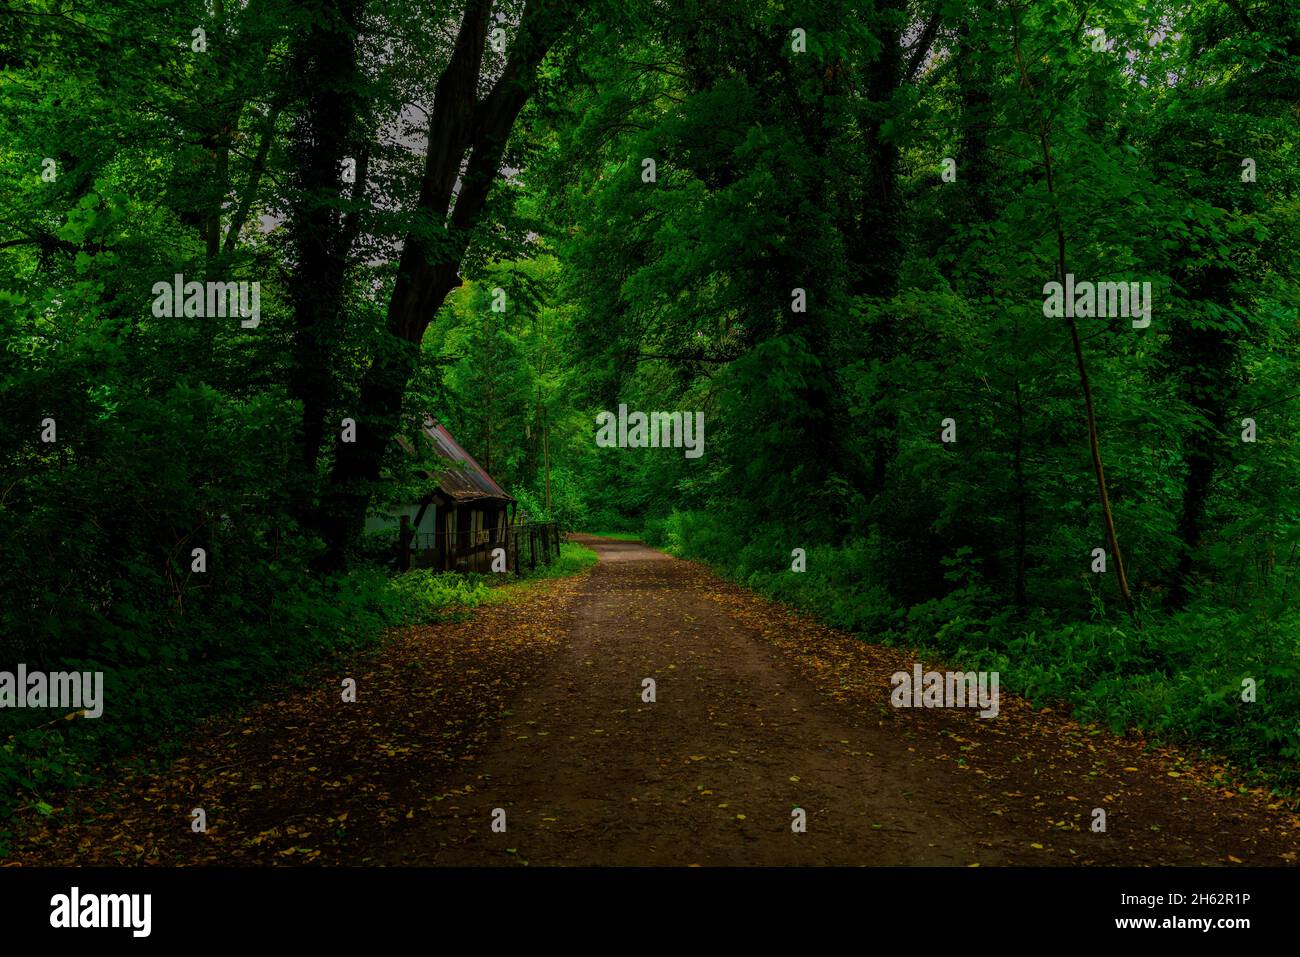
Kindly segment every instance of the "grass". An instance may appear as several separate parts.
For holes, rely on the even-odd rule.
[[[445,620],[448,615],[488,604],[517,599],[535,591],[537,584],[549,580],[580,574],[597,561],[596,552],[576,543],[562,541],[560,556],[549,565],[539,564],[536,569],[518,577],[513,573],[497,574],[437,572],[427,569],[416,569],[397,576],[392,580],[392,587],[401,598],[401,624],[416,624]]]
[[[1180,612],[1147,612],[1140,626],[1121,616],[1077,618],[1040,608],[1022,621],[996,598],[977,588],[956,588],[948,595],[907,608],[899,607],[876,577],[876,550],[866,541],[808,547],[806,572],[791,573],[788,536],[774,528],[756,525],[740,529],[737,523],[709,513],[681,512],[646,522],[645,542],[678,556],[705,562],[713,571],[769,599],[810,613],[826,624],[871,641],[912,648],[966,670],[999,671],[1003,691],[1021,694],[1035,704],[1068,704],[1077,720],[1105,724],[1118,734],[1136,729],[1160,738],[1196,746],[1229,759],[1238,770],[1289,795],[1300,795],[1300,654],[1300,612],[1284,604],[1239,610],[1195,604]],[[1242,694],[1248,683],[1261,690],[1249,700]]]
[[[597,562],[597,553],[575,543],[563,542],[559,558],[522,576],[440,573],[420,569],[390,578],[376,567],[359,567],[351,574],[321,584],[308,594],[288,591],[289,599],[271,619],[260,622],[229,617],[211,623],[223,640],[227,656],[181,669],[159,665],[126,669],[110,661],[81,662],[85,670],[105,671],[105,697],[113,704],[115,721],[69,720],[31,709],[0,710],[0,822],[22,803],[48,808],[56,792],[96,782],[118,762],[149,753],[165,760],[196,722],[216,715],[247,710],[253,703],[297,686],[316,667],[329,660],[366,652],[382,643],[393,628],[450,619],[480,605],[520,599],[544,586],[544,581],[580,574]],[[0,827],[0,858],[5,857],[8,832]]]
[[[607,538],[623,541],[636,542],[642,541],[642,536],[640,533],[618,532],[608,532],[610,531],[598,532],[593,531],[580,533],[596,537]]]

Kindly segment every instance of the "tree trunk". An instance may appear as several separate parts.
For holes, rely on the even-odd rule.
[[[1194,580],[1195,554],[1200,545],[1213,479],[1227,451],[1222,435],[1227,422],[1227,407],[1235,392],[1232,371],[1236,361],[1238,336],[1205,318],[1195,324],[1180,316],[1172,323],[1169,365],[1178,379],[1184,401],[1196,412],[1196,419],[1184,439],[1185,473],[1177,532],[1179,540],[1178,560],[1171,585],[1170,601],[1177,609],[1186,606]],[[1214,303],[1222,308],[1231,308],[1232,272],[1224,267],[1209,270],[1196,281],[1186,277],[1182,284],[1195,299]]]
[[[1101,455],[1091,388],[1085,359],[1075,318],[1067,315],[1066,322],[1070,335],[1084,404],[1087,433],[1106,534],[1123,602],[1130,617],[1135,612],[1115,525]],[[1055,186],[1053,165],[1048,127],[1035,91],[1023,62],[1017,23],[1014,40],[1015,58],[1025,87],[1035,108],[1039,139],[1057,242],[1057,259],[1058,281],[1064,285],[1067,276],[1066,241]]]
[[[354,212],[348,220],[340,214],[343,164],[355,142],[355,130],[361,106],[356,40],[366,0],[323,0],[324,8],[299,41],[293,57],[294,75],[302,78],[300,90],[306,100],[294,134],[297,170],[297,196],[291,214],[290,231],[296,262],[288,287],[294,315],[294,363],[288,379],[289,394],[302,405],[298,442],[298,462],[301,473],[296,484],[294,510],[302,523],[315,524],[316,468],[326,432],[326,418],[335,392],[329,359],[342,301],[349,251],[356,233]],[[359,163],[351,197],[360,200],[366,176],[364,166]]]
[[[354,417],[359,427],[355,443],[336,442],[330,486],[322,506],[321,523],[328,547],[328,566],[341,567],[363,526],[366,506],[399,423],[403,394],[413,371],[425,329],[448,295],[460,282],[458,269],[491,187],[497,177],[506,143],[521,108],[531,94],[540,61],[572,17],[562,4],[531,0],[526,6],[504,71],[488,95],[480,100],[477,94],[492,4],[487,0],[468,0],[452,54],[438,82],[430,122],[428,145],[417,210],[443,226],[443,234],[431,243],[426,229],[406,235],[385,325],[392,344],[381,343],[362,379]],[[457,192],[461,161],[468,150],[469,158]]]
[[[903,252],[899,239],[904,208],[898,182],[899,148],[882,136],[883,123],[889,114],[887,108],[903,81],[903,55],[900,38],[907,6],[903,0],[884,0],[876,7],[876,23],[872,29],[883,46],[876,61],[868,68],[867,95],[873,114],[864,133],[868,188],[854,244],[854,263],[857,277],[850,287],[850,295],[887,299],[896,293]],[[886,395],[876,397],[881,421],[872,444],[870,491],[876,497],[885,489],[889,465],[897,455],[897,414]],[[893,315],[882,313],[867,334],[868,358],[877,363],[889,362],[897,350],[897,329]]]

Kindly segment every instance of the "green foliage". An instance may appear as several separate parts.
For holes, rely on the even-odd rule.
[[[175,631],[141,610],[117,609],[132,627],[105,628],[100,641],[76,654],[44,659],[45,670],[104,671],[104,714],[100,717],[67,719],[43,709],[0,710],[0,783],[0,817],[17,804],[57,788],[96,779],[114,760],[152,743],[173,740],[198,719],[229,708],[245,709],[269,686],[292,685],[301,673],[324,658],[376,642],[384,629],[404,619],[400,595],[390,594],[383,574],[359,570],[351,576],[311,581],[268,567],[262,595],[254,596],[250,589],[226,597],[210,617],[193,616]]]
[[[377,569],[356,569],[349,575],[305,583],[285,577],[265,595],[265,605],[233,600],[223,616],[177,638],[169,635],[166,659],[158,661],[141,636],[123,646],[119,655],[48,661],[48,670],[105,671],[105,715],[96,719],[63,717],[44,710],[5,709],[0,716],[0,818],[18,806],[58,789],[95,781],[112,762],[144,746],[162,743],[164,755],[197,720],[227,709],[245,710],[262,695],[302,684],[304,674],[324,660],[373,646],[388,628],[436,622],[451,612],[509,599],[517,584],[578,575],[596,562],[596,553],[575,543],[562,542],[560,557],[520,577],[412,571],[390,578]]]
[[[412,573],[388,587],[372,569],[334,576],[330,495],[367,494],[376,508],[422,496],[430,481],[385,433],[437,416],[533,519],[632,533],[715,564],[752,588],[860,633],[999,664],[1011,689],[1074,702],[1085,716],[1205,741],[1250,762],[1295,760],[1295,584],[1300,528],[1300,321],[1300,116],[1300,11],[1295,0],[940,5],[932,38],[922,39],[931,7],[898,1],[742,4],[705,0],[547,6],[574,27],[539,67],[542,81],[492,165],[504,168],[473,224],[450,230],[439,208],[419,206],[422,121],[450,55],[460,9],[388,2],[140,5],[106,0],[52,16],[0,15],[0,588],[0,666],[95,667],[109,671],[113,721],[42,724],[24,712],[1,713],[0,793],[38,793],[328,655],[373,640],[385,626],[498,595],[485,580]],[[1078,358],[1067,326],[1043,315],[1043,289],[1063,269],[1087,281],[1150,281],[1154,322],[1081,318]],[[619,406],[705,414],[705,452],[595,447],[594,416]],[[261,322],[152,315],[153,285],[175,276],[262,283]],[[1107,543],[1081,375],[1138,616],[1121,616],[1116,554],[1103,576],[1089,570],[1090,551]],[[390,327],[399,249],[421,250],[447,297]],[[376,401],[360,435],[384,467],[336,478],[338,422]],[[345,190],[333,160],[368,158],[365,188]],[[209,26],[210,53],[194,55],[182,41],[197,22]],[[1242,708],[1231,689],[1256,675],[1261,700]],[[805,548],[809,571],[790,573],[791,549]],[[791,23],[807,30],[807,52],[791,49]],[[501,73],[501,53],[488,50],[484,78]],[[567,549],[554,574],[588,560]],[[45,418],[57,421],[58,441],[41,441]],[[522,4],[502,8],[514,33]],[[949,417],[958,441],[938,441]]]
[[[561,553],[549,565],[541,564],[534,570],[526,570],[522,576],[472,573],[463,574],[417,569],[395,576],[392,580],[392,589],[400,599],[400,620],[406,624],[421,624],[439,620],[446,611],[474,608],[487,603],[510,599],[509,586],[517,582],[539,581],[576,575],[587,569],[598,560],[595,552],[578,544],[566,541],[561,543]]]
[[[906,609],[895,606],[881,580],[879,542],[861,541],[807,548],[807,571],[791,572],[790,550],[799,539],[771,527],[742,529],[709,513],[678,512],[646,522],[643,540],[678,555],[704,561],[725,576],[769,598],[809,612],[827,624],[859,634],[865,639],[918,648],[960,666],[999,671],[1001,688],[1041,704],[1070,704],[1079,720],[1107,724],[1119,733],[1133,729],[1205,746],[1292,788],[1300,786],[1297,759],[1300,755],[1300,645],[1295,639],[1300,610],[1285,607],[1227,611],[1203,602],[1175,615],[1152,617],[1141,625],[1103,613],[1095,621],[1063,622],[1041,612],[1032,620],[1020,620],[972,583],[958,587],[944,596]],[[1256,681],[1255,702],[1242,701],[1247,677]],[[954,564],[954,577],[960,582],[971,571]]]

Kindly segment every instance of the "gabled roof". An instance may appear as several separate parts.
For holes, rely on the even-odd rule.
[[[422,433],[436,454],[456,466],[441,470],[425,472],[426,476],[437,481],[440,491],[449,498],[458,502],[479,500],[514,501],[479,464],[454,438],[444,426],[431,417],[426,416]],[[405,438],[399,435],[397,440],[408,454],[417,454],[415,450]]]

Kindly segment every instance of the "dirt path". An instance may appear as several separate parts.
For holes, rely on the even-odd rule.
[[[439,624],[407,629],[372,654],[324,666],[296,691],[198,729],[174,761],[152,771],[146,762],[118,769],[111,780],[66,796],[50,816],[25,811],[7,864],[134,864],[706,865],[1294,864],[1300,851],[1300,818],[1264,793],[1229,786],[1218,767],[1090,728],[1004,693],[994,720],[965,709],[895,709],[889,705],[892,673],[912,670],[916,652],[862,643],[725,583],[700,566],[634,544],[584,538],[602,559],[587,575],[512,589],[505,600]],[[342,676],[357,680],[357,703],[340,703]],[[207,814],[207,832],[190,828],[196,806]],[[795,808],[806,811],[806,833],[791,831]],[[656,681],[655,703],[641,700],[646,677]],[[1107,812],[1104,834],[1091,829],[1097,807]],[[491,830],[496,808],[505,810],[506,832]]]
[[[698,566],[631,543],[587,540],[602,558],[573,599],[570,633],[543,677],[524,691],[482,760],[459,776],[431,814],[406,828],[376,858],[391,864],[475,865],[516,862],[583,865],[994,864],[1295,862],[1300,821],[1257,794],[1239,796],[1198,782],[1206,768],[1172,771],[1172,760],[1004,697],[1000,717],[983,721],[966,711],[897,710],[888,706],[891,673],[911,669],[913,657],[836,635],[720,581]],[[1093,807],[1107,810],[1107,832],[1092,832]],[[496,807],[506,813],[506,833],[494,833],[489,826]],[[791,831],[795,807],[806,810],[807,832]],[[642,701],[644,678],[656,681],[656,702]]]

